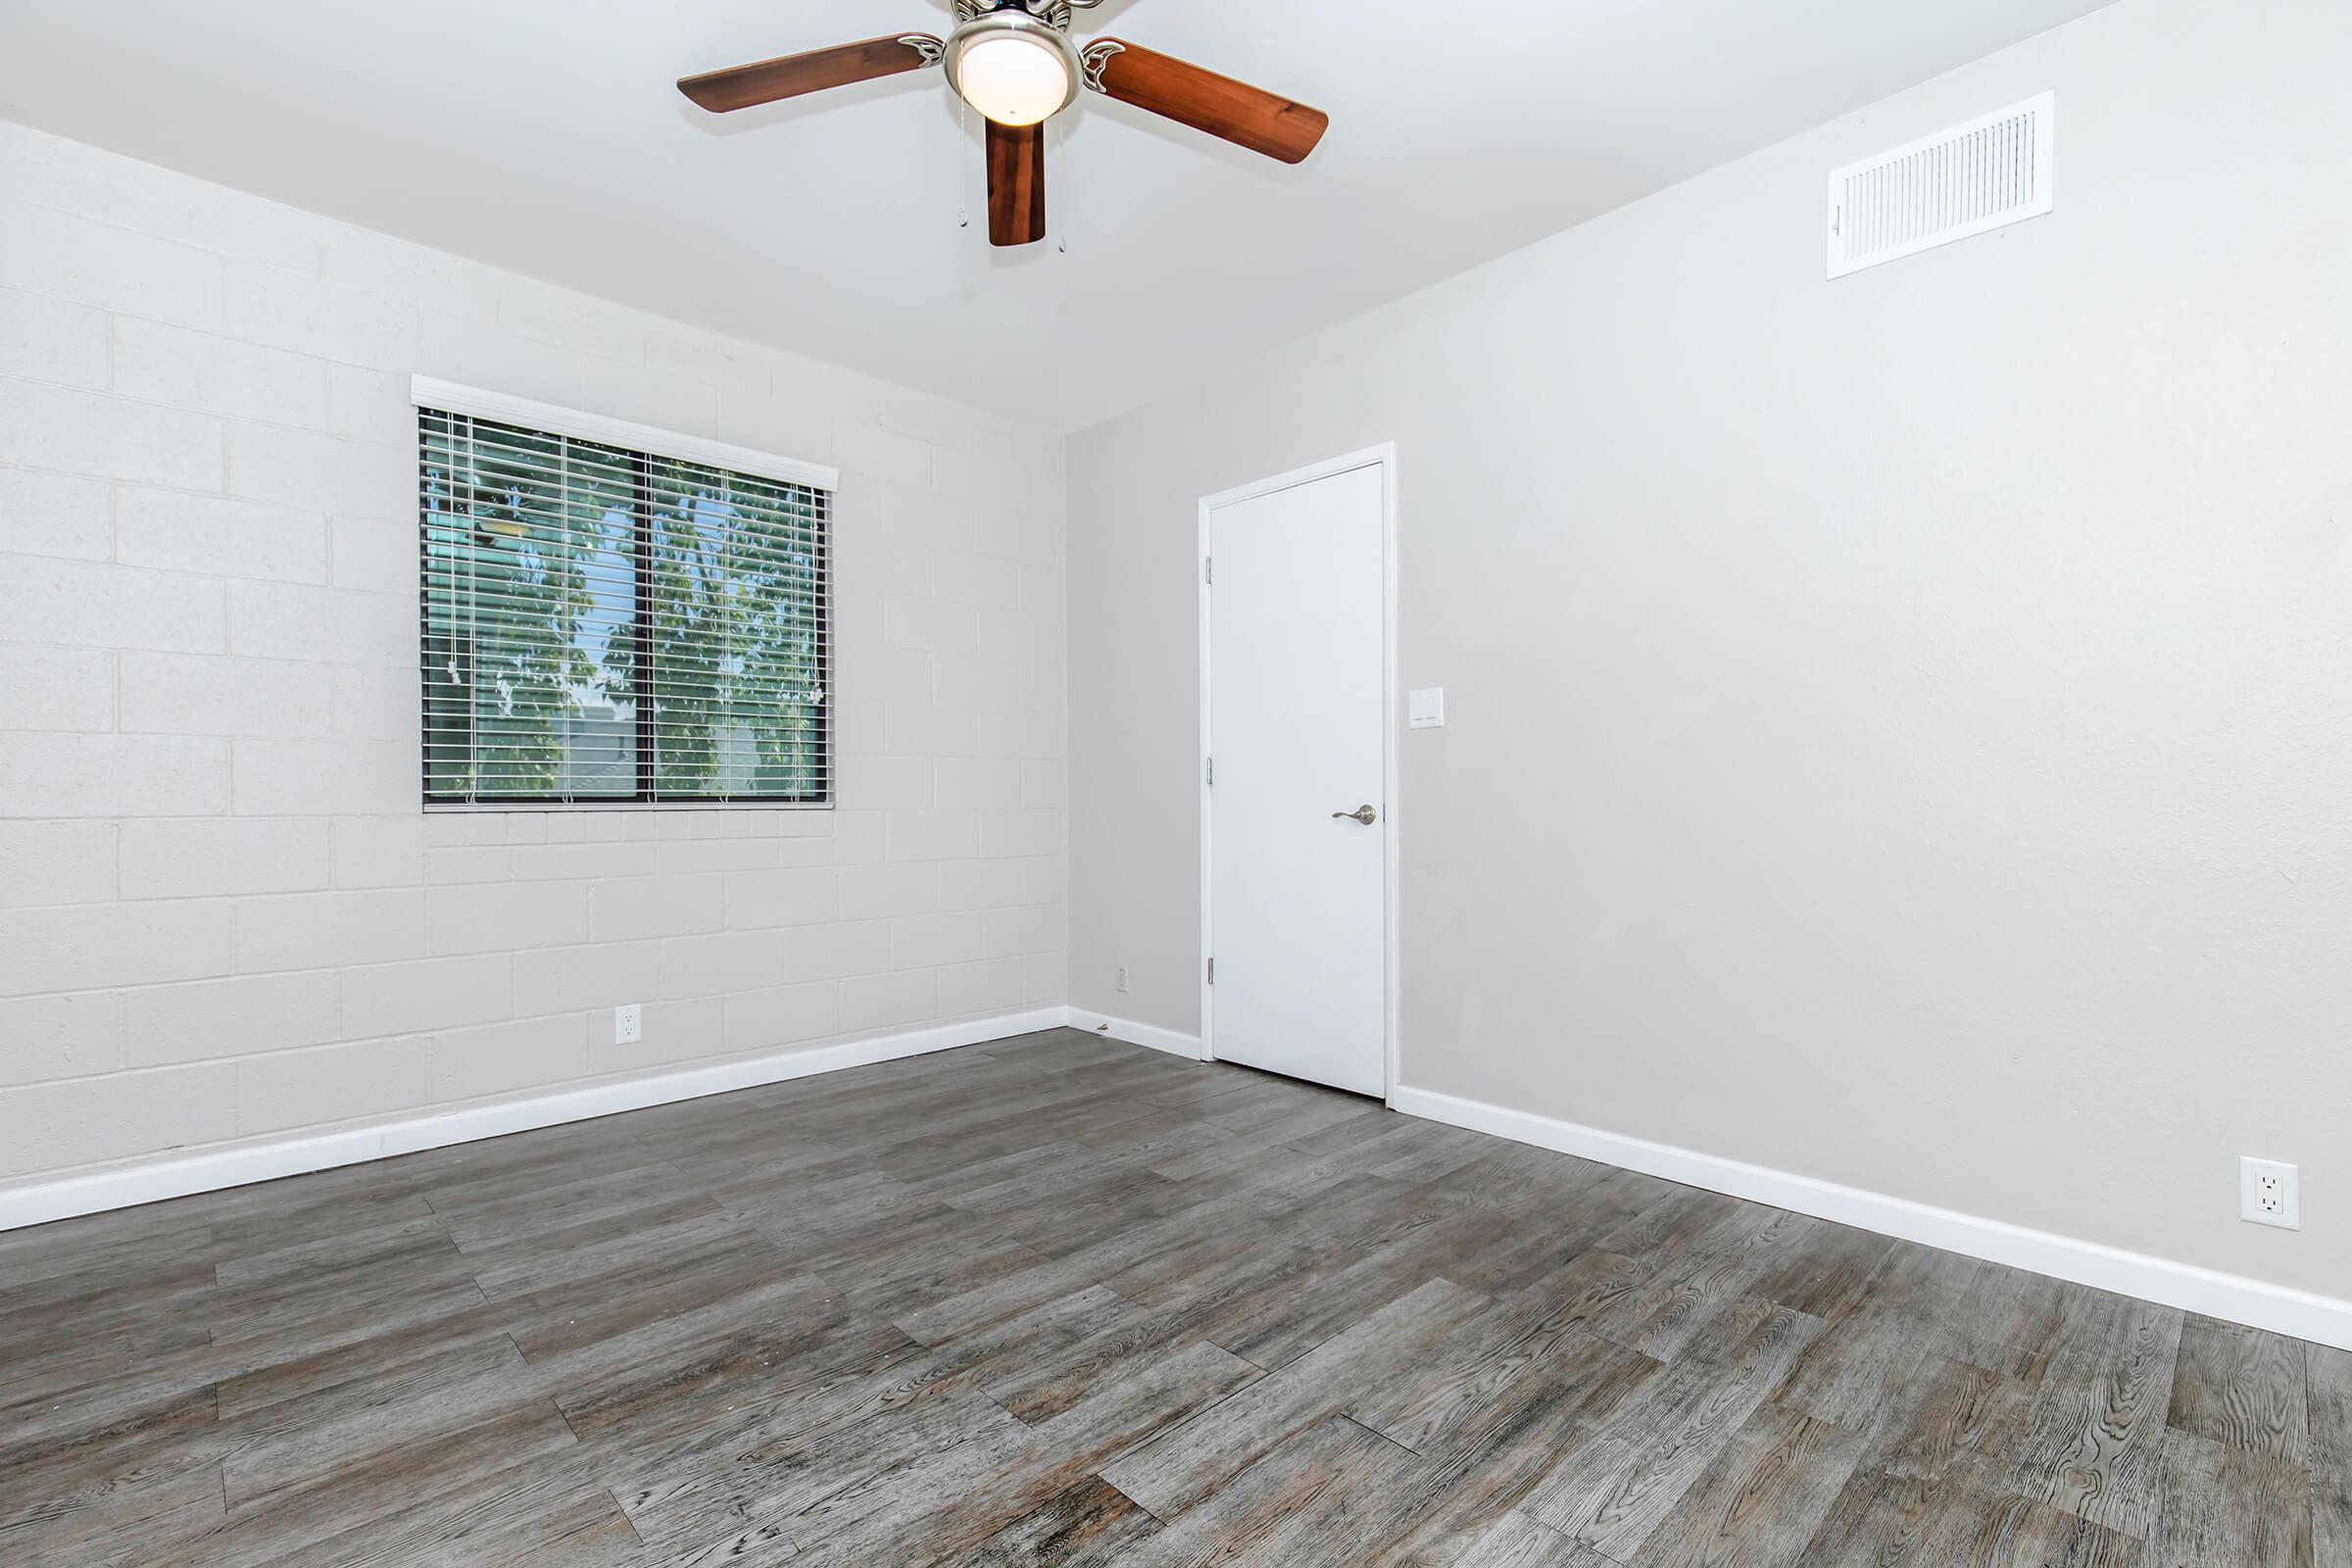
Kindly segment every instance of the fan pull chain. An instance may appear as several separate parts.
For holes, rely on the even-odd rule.
[[[1057,253],[1068,255],[1073,184],[1069,177],[1069,157],[1067,149],[1070,116],[1065,112],[1054,117],[1054,145],[1057,161],[1052,184],[1058,193],[1058,206],[1062,220],[1055,225],[1055,238]]]
[[[956,149],[956,156],[955,188],[957,194],[958,218],[958,229],[969,229],[970,223],[968,199],[969,185],[964,170],[970,144],[968,126],[969,104],[958,92],[959,133]]]

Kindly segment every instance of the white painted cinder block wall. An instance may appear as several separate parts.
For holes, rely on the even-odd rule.
[[[12,125],[0,124],[0,1184],[739,1057],[1058,1004],[1065,1000],[1063,444],[982,412],[668,321]],[[418,805],[413,372],[432,375],[838,466],[839,810],[425,814]],[[648,1003],[643,1044],[612,1046],[610,1006]]]

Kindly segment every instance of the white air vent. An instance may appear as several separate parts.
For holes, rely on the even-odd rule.
[[[2046,94],[1833,172],[1828,181],[1828,275],[1832,278],[2052,211],[2054,165],[2054,92]]]

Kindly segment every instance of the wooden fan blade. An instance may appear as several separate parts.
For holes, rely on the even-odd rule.
[[[826,89],[920,69],[940,58],[942,41],[925,33],[876,38],[681,78],[677,84],[682,93],[704,109],[716,113],[730,112]],[[908,39],[919,40],[930,47],[918,47]]]
[[[1002,247],[1020,246],[1043,240],[1047,230],[1045,196],[1046,149],[1043,124],[1010,127],[992,121],[986,122],[986,155],[989,193],[988,197],[991,244]]]
[[[1329,124],[1327,114],[1166,55],[1122,40],[1105,38],[1088,44],[1084,53],[1091,66],[1100,58],[1099,78],[1104,94],[1289,164],[1298,164],[1313,151]]]

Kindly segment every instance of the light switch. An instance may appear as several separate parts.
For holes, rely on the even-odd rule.
[[[1444,706],[1444,690],[1440,688],[1412,690],[1408,697],[1408,727],[1414,729],[1441,727],[1445,724]]]

